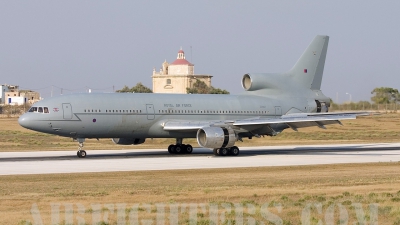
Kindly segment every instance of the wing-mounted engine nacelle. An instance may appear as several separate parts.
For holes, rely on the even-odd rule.
[[[220,127],[206,127],[198,130],[197,135],[197,141],[200,146],[207,148],[228,148],[234,146],[235,140],[236,142],[236,137],[235,133],[232,128]]]
[[[145,139],[131,138],[112,138],[113,143],[120,145],[136,145],[141,144],[145,142]]]

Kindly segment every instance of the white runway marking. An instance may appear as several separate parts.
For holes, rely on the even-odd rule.
[[[6,152],[0,153],[0,175],[35,174],[70,173],[102,172],[123,171],[164,170],[189,169],[224,168],[279,166],[310,165],[323,164],[356,163],[383,162],[400,162],[400,143],[392,144],[366,144],[344,145],[327,145],[267,147],[251,147],[241,148],[241,155],[236,157],[233,156],[227,157],[214,156],[210,150],[202,149],[195,149],[193,155],[169,155],[167,151],[163,149],[129,150],[99,150],[87,151],[88,157],[84,159],[77,158],[75,151],[54,151],[32,152]]]

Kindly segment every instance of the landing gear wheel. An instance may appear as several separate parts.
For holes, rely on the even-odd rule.
[[[216,157],[217,156],[219,155],[218,150],[219,149],[215,148],[213,149],[213,153]]]
[[[175,148],[175,151],[177,154],[181,154],[182,152],[182,146],[181,145],[177,145]]]
[[[185,153],[190,154],[192,153],[193,149],[194,148],[190,145],[184,145],[184,147]]]
[[[176,154],[177,153],[176,150],[176,145],[171,145],[171,150],[172,154]]]
[[[168,150],[168,151],[170,154],[174,154],[174,145],[169,145]]]
[[[219,155],[222,156],[227,156],[229,151],[228,150],[227,148],[221,148],[219,151]]]
[[[239,155],[240,152],[238,147],[236,146],[234,146],[230,148],[230,151],[231,155],[235,156]]]
[[[77,156],[80,158],[85,158],[87,154],[86,155],[86,151],[82,150],[80,150],[77,152]]]

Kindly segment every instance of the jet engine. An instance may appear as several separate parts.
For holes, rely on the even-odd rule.
[[[235,132],[231,128],[219,127],[206,127],[198,130],[197,135],[197,141],[200,146],[208,148],[226,148],[234,146],[234,144],[236,140]]]
[[[245,74],[242,79],[242,87],[247,91],[254,91],[262,89],[271,88],[278,88],[279,86],[279,82],[282,78],[282,76],[278,76],[275,74],[261,74],[257,73],[253,74]]]
[[[113,143],[120,145],[136,145],[141,144],[145,142],[145,139],[131,138],[112,138]]]

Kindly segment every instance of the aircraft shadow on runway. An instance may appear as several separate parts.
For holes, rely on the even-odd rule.
[[[342,155],[392,155],[389,153],[379,153],[379,151],[390,151],[399,150],[399,147],[376,147],[376,145],[364,145],[340,146],[331,146],[323,147],[319,146],[313,147],[308,146],[304,147],[297,147],[290,149],[279,149],[279,146],[275,149],[251,149],[241,150],[240,155],[238,156],[228,156],[224,158],[235,157],[245,157],[261,155],[337,155],[341,153],[345,153]],[[102,153],[87,151],[89,155],[84,159],[78,158],[75,153],[76,152],[71,151],[71,155],[55,156],[25,157],[8,157],[0,158],[0,162],[25,161],[36,161],[59,160],[80,160],[103,159],[133,158],[164,157],[186,157],[190,156],[194,157],[199,156],[203,156],[222,157],[220,156],[214,156],[210,149],[198,148],[194,148],[192,154],[170,154],[166,151],[147,151],[142,149],[132,152],[133,151],[125,152],[117,151],[114,153]],[[370,152],[375,151],[374,154]]]

